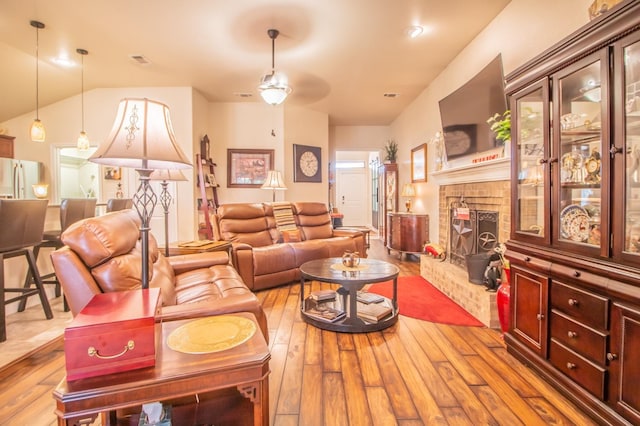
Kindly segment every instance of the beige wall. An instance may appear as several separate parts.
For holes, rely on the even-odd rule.
[[[412,148],[422,143],[428,142],[441,127],[438,105],[439,100],[458,88],[476,74],[498,54],[502,54],[504,70],[507,74],[588,22],[588,7],[593,0],[514,0],[476,37],[390,126],[390,137],[399,142],[400,187],[410,179],[410,172],[404,171],[410,163],[410,152]],[[413,211],[430,214],[430,233],[432,241],[438,241],[438,186],[430,176],[428,182],[415,185],[418,195],[414,203]],[[435,162],[433,146],[428,148],[428,171],[433,171]]]

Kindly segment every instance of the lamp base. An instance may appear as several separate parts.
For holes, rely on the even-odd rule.
[[[411,213],[411,201],[406,201],[405,204],[406,209],[406,213]]]

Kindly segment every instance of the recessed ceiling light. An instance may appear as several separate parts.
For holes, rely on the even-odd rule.
[[[393,93],[387,92],[389,93],[384,93],[383,96],[389,98],[395,98],[401,95],[398,93]]]
[[[408,36],[413,39],[417,37],[423,33],[423,27],[419,26],[410,26],[406,31]]]
[[[133,55],[129,55],[130,59],[137,63],[141,65],[150,65],[151,63],[151,61],[147,59],[144,55],[136,54],[131,54]]]

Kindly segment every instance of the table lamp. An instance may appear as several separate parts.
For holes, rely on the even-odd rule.
[[[142,272],[141,281],[143,290],[149,287],[149,225],[158,198],[149,183],[150,174],[156,169],[185,169],[193,166],[176,141],[170,118],[170,112],[168,106],[162,103],[144,98],[125,98],[120,101],[113,127],[108,137],[88,160],[96,163],[112,166],[135,168],[140,178],[140,184],[132,199],[141,221],[141,242]]]
[[[409,213],[411,212],[411,206],[412,202],[411,199],[416,195],[415,191],[415,187],[410,183],[406,183],[403,187],[401,194],[402,197],[407,197],[407,201],[405,203],[406,208],[406,212]]]
[[[276,190],[286,190],[287,188],[285,185],[280,171],[270,170],[264,182],[260,189],[269,189],[273,190],[273,202],[275,202]]]
[[[160,201],[164,211],[165,251],[165,256],[169,256],[168,218],[169,212],[169,208],[173,199],[168,190],[168,181],[188,181],[180,169],[159,169],[152,172],[149,178],[151,180],[161,180],[162,190],[160,196]]]

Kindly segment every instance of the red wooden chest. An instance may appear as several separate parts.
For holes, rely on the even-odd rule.
[[[156,343],[160,339],[156,337],[155,317],[160,307],[160,288],[137,290],[98,294],[86,305],[65,330],[64,341],[67,377],[67,381],[131,370],[155,365]]]

